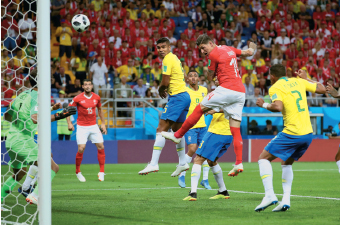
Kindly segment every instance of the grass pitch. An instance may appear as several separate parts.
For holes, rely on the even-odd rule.
[[[195,203],[181,200],[187,196],[190,189],[178,187],[177,178],[173,178],[169,175],[175,170],[175,164],[160,164],[160,172],[142,176],[138,175],[138,171],[144,168],[145,164],[118,164],[106,165],[106,174],[104,182],[99,182],[96,177],[99,170],[99,165],[81,165],[82,172],[86,179],[86,183],[80,183],[74,173],[75,165],[60,165],[60,169],[52,184],[52,225],[118,224],[254,224],[340,224],[340,175],[334,162],[320,163],[313,163],[297,163],[293,165],[294,175],[291,202],[291,209],[286,212],[275,213],[270,211],[275,207],[270,207],[263,212],[258,213],[254,212],[255,207],[261,202],[264,192],[258,169],[258,163],[244,163],[244,172],[236,177],[228,177],[227,173],[232,167],[232,163],[221,163],[226,186],[230,193],[231,198],[227,200],[209,200],[210,197],[216,194],[217,185],[211,172],[209,175],[209,182],[214,190],[198,189],[198,199]],[[25,212],[30,213],[36,211],[36,206],[27,204],[24,198],[16,192],[18,185],[6,200],[6,205],[12,207],[12,216],[7,212],[2,212],[2,217],[9,221],[17,221],[22,222],[29,217]],[[273,163],[274,178],[274,192],[282,195],[281,176],[281,167],[279,163]],[[186,177],[186,185],[190,188],[190,170]],[[9,171],[7,166],[2,166],[2,175]],[[283,196],[277,195],[280,201]]]

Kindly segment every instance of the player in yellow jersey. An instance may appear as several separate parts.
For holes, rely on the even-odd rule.
[[[335,98],[339,98],[340,100],[340,88],[337,92],[335,88],[329,83],[327,83],[327,88],[326,86],[327,93],[331,95],[331,96]],[[339,148],[337,153],[335,157],[335,160],[339,170],[339,174],[340,172],[340,146],[339,144]],[[339,131],[338,136],[332,137],[333,136],[329,136],[330,139],[339,139],[340,137],[340,133]],[[340,122],[339,124],[339,129],[340,127]]]
[[[226,199],[230,198],[229,194],[224,183],[222,170],[217,161],[227,150],[233,140],[229,124],[229,120],[226,119],[222,110],[217,114],[213,109],[207,113],[209,114],[213,114],[213,118],[210,124],[208,131],[204,136],[202,141],[199,147],[196,152],[197,155],[194,160],[194,164],[192,168],[191,175],[191,190],[186,198],[182,200],[189,201],[197,201],[197,190],[198,182],[200,178],[202,163],[207,160],[219,188],[218,193],[209,199]]]
[[[188,146],[188,151],[186,155],[185,155],[187,163],[191,163],[192,157],[196,151],[198,146],[201,142],[204,136],[207,131],[206,126],[204,114],[200,119],[185,135],[185,140]],[[187,116],[188,117],[194,110],[197,105],[201,102],[208,92],[207,88],[198,85],[199,79],[198,74],[196,70],[193,70],[188,73],[187,77],[187,81],[189,85],[187,88],[187,92],[190,94],[191,102]],[[208,180],[209,166],[207,162],[208,161],[204,161],[203,166],[203,179],[200,184],[207,189],[211,189]],[[178,180],[179,187],[186,188],[185,179],[186,170],[180,174]]]
[[[258,162],[261,176],[265,191],[265,196],[260,204],[255,209],[256,212],[262,211],[269,206],[277,203],[278,201],[273,189],[272,178],[273,174],[270,162],[277,158],[281,158],[282,173],[283,198],[279,205],[273,209],[274,212],[285,211],[290,208],[290,196],[293,177],[292,165],[294,161],[298,160],[305,152],[312,141],[312,135],[313,131],[310,120],[306,95],[306,91],[314,93],[324,94],[326,90],[322,84],[308,79],[305,71],[301,70],[297,71],[298,78],[287,78],[285,67],[279,63],[270,68],[270,76],[272,85],[268,92],[273,103],[264,103],[264,99],[258,98],[256,104],[260,107],[262,107],[272,112],[282,112],[285,127],[283,131],[273,138],[260,155]]]
[[[159,89],[159,94],[162,98],[166,98],[168,95],[168,102],[164,109],[159,122],[156,133],[156,138],[153,150],[151,162],[143,170],[139,171],[140,176],[151,172],[155,172],[159,171],[158,161],[162,150],[165,144],[165,139],[161,134],[162,131],[167,131],[171,128],[173,131],[177,131],[185,120],[188,112],[191,101],[190,97],[186,90],[186,86],[185,82],[184,73],[180,60],[171,51],[171,47],[169,39],[165,38],[160,38],[157,42],[157,48],[159,55],[163,60],[162,65],[162,80]],[[180,173],[189,169],[189,165],[186,161],[185,152],[185,141],[183,138],[176,146],[179,159],[179,164],[174,172],[170,175],[174,177],[179,175]]]

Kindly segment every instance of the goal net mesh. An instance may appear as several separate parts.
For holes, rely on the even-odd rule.
[[[26,127],[27,121],[20,116],[21,110],[15,111],[17,115],[16,119],[11,122],[5,121],[4,114],[10,112],[12,105],[16,98],[20,98],[20,94],[28,90],[35,88],[31,86],[29,79],[33,70],[36,66],[37,58],[36,35],[37,16],[36,11],[37,7],[36,0],[3,0],[1,6],[1,53],[1,150],[1,185],[2,189],[1,196],[1,204],[2,208],[1,217],[1,224],[38,224],[37,213],[37,206],[28,204],[24,196],[18,192],[18,188],[21,187],[26,177],[26,173],[19,182],[12,185],[5,191],[4,184],[11,176],[18,177],[14,172],[13,168],[18,166],[26,167],[28,172],[30,165],[21,157],[15,155],[20,155],[20,151],[25,151],[29,155],[32,148],[32,140],[36,143],[37,132]],[[12,126],[18,126],[17,132],[21,135],[13,134]],[[37,99],[32,98],[32,104],[37,104]],[[24,134],[28,134],[30,132],[34,134],[25,136],[28,138],[22,138]],[[45,31],[47,39],[49,37],[49,31]],[[8,147],[9,143],[13,146],[13,151]],[[21,150],[18,146],[22,146]]]

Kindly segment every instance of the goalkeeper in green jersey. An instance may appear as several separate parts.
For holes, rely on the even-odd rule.
[[[30,79],[30,83],[33,88],[25,91],[18,95],[14,101],[10,105],[4,116],[5,120],[11,122],[11,126],[8,132],[6,143],[6,147],[10,160],[8,164],[13,170],[14,174],[5,181],[1,189],[1,202],[8,195],[25,175],[27,170],[27,165],[31,165],[27,175],[27,177],[23,185],[19,190],[26,196],[26,201],[30,203],[38,204],[38,185],[32,193],[30,193],[31,189],[30,185],[37,175],[38,171],[38,144],[35,143],[34,136],[37,130],[37,122],[38,104],[37,100],[38,96],[38,89],[36,85],[37,73],[36,69],[31,72]],[[51,122],[59,120],[67,117],[76,114],[76,107],[67,107],[62,112],[51,115]],[[51,158],[51,178],[53,179],[59,168],[57,164]],[[56,104],[50,110],[55,110],[61,108],[61,104]]]

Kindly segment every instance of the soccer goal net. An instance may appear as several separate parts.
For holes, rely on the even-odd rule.
[[[51,191],[50,172],[51,168],[50,133],[50,106],[50,49],[49,45],[50,37],[49,32],[50,28],[49,1],[25,0],[2,0],[1,11],[2,18],[1,25],[1,224],[50,224],[51,216]],[[39,187],[39,199],[36,204],[28,204],[24,195],[30,194],[38,183]],[[37,166],[37,174],[28,178],[27,172],[32,165]],[[40,149],[45,149],[44,153]]]

